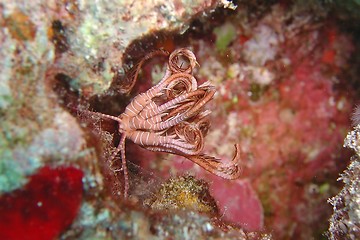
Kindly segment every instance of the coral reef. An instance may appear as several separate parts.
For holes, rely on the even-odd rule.
[[[358,157],[353,157],[351,162],[346,171],[342,173],[339,179],[343,181],[345,185],[344,187],[338,195],[330,199],[329,201],[333,206],[334,212],[330,220],[329,235],[330,239],[360,239],[360,196],[358,190],[360,186],[359,178],[360,170],[360,165]]]
[[[353,126],[356,126],[360,124],[360,108],[358,105],[355,109],[353,114],[351,118]]]
[[[110,83],[123,75],[123,69],[127,67],[123,60],[129,57],[130,45],[134,40],[161,30],[171,31],[183,31],[187,29],[193,16],[210,8],[214,8],[219,4],[211,1],[202,1],[187,3],[162,1],[144,2],[150,11],[143,12],[144,5],[137,3],[131,5],[122,1],[107,2],[75,1],[64,2],[52,1],[33,1],[25,4],[21,1],[0,3],[0,23],[2,27],[0,33],[1,48],[0,101],[1,134],[0,139],[0,191],[4,217],[16,216],[6,225],[1,225],[5,239],[14,239],[21,237],[24,220],[33,221],[35,225],[43,225],[44,231],[37,232],[33,225],[28,225],[31,238],[45,239],[58,237],[73,221],[81,201],[78,197],[85,191],[85,199],[79,212],[81,229],[87,225],[85,206],[90,206],[96,212],[103,213],[99,218],[106,217],[106,208],[101,209],[102,204],[96,204],[89,199],[97,198],[103,201],[113,201],[112,197],[118,201],[121,184],[110,168],[103,155],[108,153],[112,138],[109,134],[101,133],[102,143],[96,140],[97,134],[79,124],[75,117],[86,118],[80,114],[78,116],[76,107],[82,98],[96,97],[108,90]],[[77,181],[83,180],[84,185],[78,185],[73,189],[64,185],[71,184],[71,177],[63,176],[62,170],[46,170],[50,167],[56,169],[76,167],[83,170],[83,175],[78,175]],[[68,208],[63,208],[64,212],[57,212],[59,208],[52,206],[53,203],[60,203],[64,197],[69,199]],[[37,215],[32,211],[43,204],[43,216]],[[31,202],[27,205],[22,200],[28,197]],[[40,219],[45,216],[52,220],[45,222]],[[32,213],[27,216],[21,214],[22,210]],[[115,4],[120,11],[108,7]],[[45,171],[49,171],[53,174],[43,176]],[[104,186],[105,181],[110,182],[109,186]],[[37,181],[41,177],[45,183]],[[7,204],[14,200],[14,205]]]
[[[27,230],[29,239],[184,239],[272,239],[319,239],[326,229],[332,208],[325,201],[339,192],[340,186],[335,179],[346,167],[349,153],[342,149],[342,142],[349,128],[351,111],[359,97],[359,26],[358,1],[289,1],[214,1],[206,0],[184,1],[180,0],[128,1],[47,1],[37,0],[26,2],[17,0],[0,3],[0,204],[0,239],[20,239]],[[165,56],[150,58],[141,68],[136,68],[146,55],[158,49],[171,52],[181,48],[188,48],[194,53],[200,66],[192,72],[200,85],[209,80],[214,87],[214,98],[202,111],[207,113],[211,110],[202,152],[231,163],[234,143],[239,143],[238,153],[242,160],[240,180],[225,180],[208,173],[198,166],[178,156],[148,151],[128,141],[126,156],[129,175],[129,199],[122,198],[126,187],[119,157],[111,158],[120,140],[117,123],[89,115],[87,111],[100,112],[107,115],[120,116],[134,97],[157,84],[166,71]],[[334,210],[329,232],[331,238],[358,238],[358,184],[359,156],[355,156],[341,178],[345,185],[341,192],[331,200]],[[346,146],[359,152],[359,126],[346,139]],[[352,121],[355,126],[358,122],[357,109]]]
[[[109,87],[113,80],[124,74],[125,65],[124,60],[129,57],[128,52],[132,50],[127,47],[135,40],[144,36],[152,34],[157,31],[185,31],[192,16],[198,14],[206,9],[216,7],[216,3],[206,0],[194,1],[190,3],[179,1],[174,2],[170,1],[143,1],[130,4],[125,1],[113,0],[115,1],[102,1],[96,2],[92,1],[70,2],[65,4],[48,3],[49,8],[55,8],[53,25],[62,27],[53,27],[51,38],[56,41],[55,47],[69,50],[58,50],[59,54],[54,67],[57,68],[57,73],[61,71],[76,79],[76,89],[86,94],[95,95],[104,93]],[[153,47],[150,43],[149,46],[143,46],[145,50]],[[116,10],[109,6],[116,6]],[[80,72],[78,66],[82,66]]]
[[[344,185],[339,194],[329,200],[333,208],[334,213],[330,219],[329,234],[329,239],[335,240],[336,239],[360,239],[360,195],[359,191],[360,185],[360,178],[359,180],[360,172],[360,125],[357,125],[353,131],[349,132],[345,140],[344,146],[352,149],[357,153],[352,158],[350,163],[346,170],[343,172],[338,180],[343,181]]]

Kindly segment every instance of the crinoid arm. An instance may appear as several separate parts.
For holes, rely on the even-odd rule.
[[[111,119],[120,123],[121,121],[122,120],[118,117],[105,114],[99,112],[95,112],[87,110],[82,111],[88,114],[97,116],[104,119]]]
[[[132,90],[136,83],[139,74],[141,69],[145,62],[157,56],[168,56],[171,54],[165,50],[161,49],[159,49],[149,53],[146,55],[130,69],[127,72],[126,77],[124,81],[128,83],[120,89],[118,91],[122,94],[129,94]],[[165,78],[166,78],[170,75],[170,71],[168,69],[167,72],[164,77]]]
[[[203,154],[192,156],[184,156],[209,172],[222,178],[231,180],[239,178],[241,174],[241,172],[239,144],[235,144],[235,152],[234,156],[232,160],[228,162],[225,162],[219,159]]]
[[[124,197],[125,199],[128,198],[129,186],[130,188],[129,179],[127,165],[127,163],[125,153],[125,141],[127,136],[124,134],[122,134],[120,142],[117,148],[118,149],[119,149],[121,154],[122,168],[124,175]],[[116,156],[118,152],[115,152],[113,156],[115,157]]]
[[[232,160],[227,162],[223,161],[220,159],[204,154],[192,155],[188,154],[184,154],[184,152],[178,149],[170,148],[159,146],[145,146],[145,148],[151,151],[161,152],[165,152],[173,154],[182,156],[190,160],[204,169],[209,172],[219,177],[226,179],[233,180],[238,179],[241,175],[241,167],[240,160],[241,162],[239,148],[240,148],[239,144],[235,144],[235,152],[234,156]]]

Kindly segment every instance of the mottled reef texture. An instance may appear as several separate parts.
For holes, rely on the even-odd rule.
[[[328,228],[328,236],[333,239],[359,239],[359,106],[352,117],[355,127],[351,133],[351,113],[359,99],[360,91],[360,25],[360,5],[358,0],[344,1],[251,1],[174,0],[130,1],[122,0],[100,1],[7,1],[0,4],[0,239],[19,239],[26,230],[28,239],[125,239],[220,239],[320,239]],[[116,123],[89,115],[83,110],[90,110],[118,116],[133,97],[155,84],[164,73],[166,58],[157,57],[146,62],[133,89],[129,91],[134,67],[147,53],[160,48],[170,51],[182,47],[191,48],[200,63],[194,74],[199,82],[211,81],[218,91],[209,105],[211,126],[207,135],[204,152],[225,160],[232,158],[234,142],[240,144],[243,174],[239,180],[225,180],[212,175],[180,156],[150,152],[128,142],[126,151],[130,176],[130,199],[123,200],[123,177],[121,171],[113,171],[108,160],[119,140]],[[342,147],[345,136],[345,146],[357,152],[354,157]],[[344,169],[341,178],[343,185],[335,180]]]
[[[349,165],[345,171],[343,172],[338,180],[342,181],[344,185],[339,194],[329,200],[329,202],[333,207],[334,212],[330,220],[330,225],[328,235],[329,239],[335,240],[338,239],[360,239],[360,164],[359,160],[360,156],[360,125],[356,125],[352,131],[348,133],[347,137],[345,138],[344,147],[354,150],[356,154],[352,157]]]

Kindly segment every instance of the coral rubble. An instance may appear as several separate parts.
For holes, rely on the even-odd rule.
[[[359,180],[360,172],[360,125],[357,125],[353,131],[349,132],[345,140],[344,146],[353,149],[356,153],[356,155],[352,157],[349,165],[345,171],[341,175],[339,179],[344,183],[344,185],[339,194],[329,200],[333,208],[334,213],[330,219],[329,233],[329,239],[335,240],[336,239],[360,239],[360,233],[360,179]]]

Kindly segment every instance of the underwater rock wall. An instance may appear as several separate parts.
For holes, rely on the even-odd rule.
[[[45,1],[35,0],[30,2],[16,1],[0,3],[0,200],[1,204],[0,239],[16,239],[22,236],[18,229],[28,227],[33,239],[90,239],[128,238],[167,239],[170,235],[179,240],[186,235],[190,239],[209,238],[252,239],[305,239],[322,237],[328,225],[332,207],[325,200],[337,194],[341,188],[336,181],[337,175],[346,167],[350,154],[342,149],[342,141],[350,127],[350,115],[359,93],[359,55],[356,2],[346,4],[336,1],[272,1],[261,3],[254,1],[214,1],[206,0],[184,1],[74,1]],[[242,177],[236,181],[225,180],[212,175],[182,157],[147,151],[127,141],[127,154],[130,173],[130,200],[122,199],[124,181],[121,171],[113,170],[108,160],[119,140],[117,123],[101,120],[84,113],[87,109],[118,116],[136,94],[144,91],[157,82],[165,69],[163,59],[151,59],[144,65],[133,91],[129,93],[127,89],[132,80],[131,70],[145,54],[160,48],[170,51],[181,47],[190,48],[195,54],[200,66],[195,69],[195,75],[199,83],[209,81],[216,86],[217,93],[208,107],[211,111],[211,127],[207,135],[204,151],[225,161],[232,158],[234,143],[239,143],[242,162]],[[354,156],[348,170],[341,176],[345,186],[338,196],[331,200],[335,211],[329,229],[332,236],[358,237],[358,195],[353,190],[358,185],[357,166],[358,158]],[[175,191],[168,186],[183,186],[186,191]],[[195,205],[206,201],[211,205]],[[40,224],[43,231],[34,231]],[[165,209],[151,206],[167,205]],[[166,186],[167,194],[160,194]],[[179,199],[187,204],[179,206]]]

